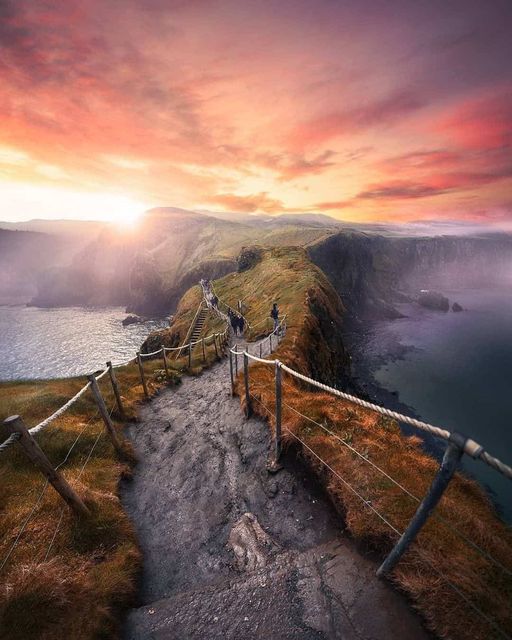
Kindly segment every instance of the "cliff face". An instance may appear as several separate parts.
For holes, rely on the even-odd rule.
[[[311,245],[307,250],[314,263],[322,269],[344,301],[353,315],[372,315],[392,317],[396,312],[391,305],[404,299],[404,296],[416,295],[420,289],[440,289],[512,285],[512,237],[504,235],[481,237],[463,237],[447,236],[423,238],[393,237],[342,232]]]
[[[80,250],[84,243],[83,239],[73,236],[54,235],[39,232],[16,230],[11,230],[0,228],[0,304],[25,303],[29,302],[37,292],[39,276],[43,273],[57,269],[62,265],[68,263],[74,253]]]
[[[97,237],[90,239],[63,264],[42,265],[37,282],[37,292],[32,302],[40,306],[63,306],[71,304],[97,305],[114,304],[126,305],[127,310],[144,315],[172,313],[184,292],[201,277],[218,278],[236,269],[236,258],[242,247],[256,243],[264,245],[302,245],[327,235],[327,229],[317,225],[300,224],[272,225],[264,220],[249,224],[174,208],[157,208],[147,212],[136,228],[122,232],[111,225],[100,228]]]
[[[437,461],[425,452],[420,437],[404,435],[396,421],[343,399],[334,397],[285,374],[283,378],[282,430],[285,446],[298,449],[331,498],[352,537],[383,558],[397,542],[396,531],[404,531],[417,509],[417,502],[401,490],[404,486],[415,496],[425,496],[439,465]],[[244,252],[239,261],[242,270],[214,283],[218,297],[233,305],[239,298],[247,305],[250,325],[254,326],[268,313],[274,300],[287,316],[288,331],[272,356],[295,369],[318,380],[333,384],[347,356],[340,339],[344,312],[340,298],[319,268],[314,267],[303,250],[295,248]],[[490,637],[488,625],[480,618],[472,617],[472,611],[449,585],[439,578],[438,570],[460,591],[482,605],[482,611],[506,630],[512,623],[510,604],[511,580],[506,576],[498,577],[487,561],[448,527],[431,517],[418,539],[392,574],[392,580],[408,595],[431,629],[440,637],[456,640],[485,640]],[[419,242],[414,248],[404,242],[403,253],[392,253],[379,237],[380,254],[370,240],[362,254],[334,252],[338,268],[347,264],[347,275],[332,269],[339,283],[373,291],[378,295],[401,280],[399,270],[411,257],[420,274],[424,267],[437,264],[444,250],[448,264],[452,264],[454,250],[458,261],[468,257],[475,244],[460,245],[456,242],[436,246]],[[457,474],[436,510],[445,520],[456,526],[505,566],[510,566],[512,550],[511,532],[497,516],[486,495],[475,481]],[[275,374],[273,366],[256,362],[250,367],[249,384],[253,398],[252,409],[275,429]],[[240,371],[234,385],[245,405],[245,384]],[[262,328],[248,331],[247,340],[253,340],[263,333]],[[454,609],[472,623],[462,626],[453,614]],[[383,517],[378,519],[368,506]],[[362,264],[370,270],[368,279]]]

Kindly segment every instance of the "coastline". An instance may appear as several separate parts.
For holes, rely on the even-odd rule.
[[[485,445],[484,434],[475,431],[475,425],[459,416],[462,394],[451,394],[450,380],[442,362],[440,372],[428,370],[440,345],[436,341],[436,325],[448,331],[442,335],[441,343],[450,336],[449,319],[443,312],[430,312],[412,308],[412,313],[403,319],[389,320],[372,319],[365,321],[349,317],[345,325],[343,339],[351,358],[351,391],[367,398],[371,401],[417,419],[421,419],[441,427],[459,431]],[[477,482],[485,491],[501,519],[510,524],[512,517],[507,502],[507,485],[493,474],[488,474],[486,469],[476,461],[464,460],[463,473]],[[480,374],[477,367],[473,367],[472,363],[454,362],[451,368],[455,377],[466,371],[466,382],[473,393],[469,400],[481,405],[480,398],[484,393],[475,386]],[[420,435],[424,450],[438,460],[442,458],[443,448],[437,440],[424,434],[419,434],[405,424],[399,426],[405,435]],[[430,327],[431,322],[433,326],[432,334],[431,351],[414,340],[414,333]],[[467,315],[457,314],[457,323],[472,325],[475,320],[469,311]],[[483,347],[477,344],[473,349],[479,354]],[[415,397],[422,400],[419,405],[409,400]],[[491,421],[488,429],[497,428]],[[431,386],[421,386],[426,380]],[[447,388],[443,388],[443,381],[448,383]],[[410,374],[420,370],[416,377]],[[475,317],[481,310],[475,310]]]

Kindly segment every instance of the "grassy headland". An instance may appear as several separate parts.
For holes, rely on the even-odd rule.
[[[285,441],[291,446],[297,446],[325,487],[345,521],[348,532],[367,549],[382,557],[391,549],[399,536],[311,453],[318,455],[398,531],[403,531],[416,509],[417,502],[368,462],[375,464],[419,499],[425,494],[438,467],[438,462],[424,451],[420,437],[403,435],[396,421],[314,389],[285,374],[283,378],[283,423]],[[410,598],[431,629],[441,637],[462,640],[485,640],[501,636],[468,605],[445,580],[450,582],[484,613],[509,633],[512,628],[512,578],[468,545],[451,527],[456,528],[506,567],[512,568],[512,533],[498,517],[483,490],[472,480],[458,473],[435,512],[443,521],[433,517],[394,571],[392,579]],[[323,382],[334,383],[348,361],[341,342],[342,303],[322,272],[310,262],[303,249],[250,250],[245,271],[227,276],[215,283],[218,296],[232,306],[239,299],[244,300],[250,324],[269,314],[272,301],[276,301],[287,316],[288,332],[275,354],[278,359],[301,372]],[[273,368],[255,363],[250,372],[251,390],[258,400],[253,401],[253,409],[274,427],[273,409],[275,400]],[[294,435],[304,443],[300,445]]]
[[[140,556],[132,526],[121,506],[118,489],[121,477],[129,480],[134,459],[127,444],[127,459],[118,459],[106,434],[91,393],[87,392],[62,416],[35,437],[54,466],[65,461],[60,470],[91,510],[90,518],[77,519],[50,485],[41,495],[45,480],[25,456],[19,445],[15,444],[2,454],[0,469],[0,565],[4,561],[13,544],[18,541],[1,570],[0,603],[0,639],[5,640],[42,640],[114,638],[118,635],[120,612],[134,601]],[[0,419],[15,414],[21,415],[28,427],[34,426],[61,406],[86,383],[84,377],[56,380],[0,383]],[[137,365],[132,364],[116,369],[127,419],[135,419],[137,406],[144,398]],[[171,371],[166,379],[161,358],[144,360],[144,366],[151,395],[164,384],[176,384],[186,364],[185,358],[168,360]],[[98,384],[121,438],[123,424],[115,409],[115,401],[107,375]],[[193,372],[199,372],[204,365],[196,354]],[[207,364],[216,359],[212,346],[207,351]]]

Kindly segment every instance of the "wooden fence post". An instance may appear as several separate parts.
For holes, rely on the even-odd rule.
[[[126,417],[122,403],[119,386],[111,360],[106,363],[109,371],[109,375],[113,391],[115,396],[118,409],[121,418],[124,419]]]
[[[233,362],[233,354],[230,348],[229,351],[229,366],[230,370],[231,390],[231,395],[234,396],[234,383]]]
[[[392,571],[404,553],[417,536],[420,531],[437,505],[454,474],[463,455],[467,438],[453,431],[450,436],[441,464],[428,491],[401,537],[377,571],[377,576],[382,577]]]
[[[137,352],[137,359],[139,371],[143,388],[146,398],[149,398],[149,393],[147,385],[144,371],[142,362],[142,358],[140,352]]]
[[[191,369],[192,363],[192,346],[191,341],[188,346],[188,368]]]
[[[260,341],[259,346],[259,357],[262,358],[262,341]]]
[[[269,337],[270,351],[269,353],[271,354],[273,350],[272,341],[272,332]]]
[[[86,516],[90,514],[89,510],[78,495],[58,471],[54,469],[52,465],[33,437],[29,432],[20,416],[15,415],[4,420],[3,425],[6,430],[9,434],[18,434],[18,440],[28,458],[42,473],[53,487],[71,508],[79,515]]]
[[[278,461],[281,454],[281,433],[282,411],[282,376],[281,363],[276,359],[275,368],[275,460]]]
[[[91,390],[99,410],[107,431],[115,450],[118,455],[123,456],[124,453],[123,448],[117,436],[115,429],[102,396],[96,379],[94,375],[89,375],[88,379],[91,385]]]
[[[166,372],[166,376],[169,377],[168,363],[165,351],[165,347],[166,346],[162,345],[162,354],[165,371]]]
[[[215,354],[218,359],[219,354],[217,346],[217,338],[218,334],[214,334],[214,342]]]
[[[234,359],[235,365],[235,377],[239,376],[238,375],[238,347],[239,346],[235,345],[235,351],[234,356],[235,354],[235,361]]]
[[[249,359],[246,351],[243,355],[244,363],[244,376],[245,388],[246,410],[246,417],[249,418],[252,413],[250,396],[249,387]]]
[[[203,362],[206,362],[205,342],[205,340],[203,336],[201,343],[202,343],[202,352]]]

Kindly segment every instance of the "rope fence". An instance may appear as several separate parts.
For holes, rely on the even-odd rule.
[[[30,523],[40,508],[49,483],[67,503],[62,507],[43,559],[48,559],[57,539],[67,506],[78,515],[89,514],[88,508],[61,473],[83,436],[93,423],[102,421],[105,428],[100,430],[90,447],[76,479],[80,479],[100,440],[106,433],[120,459],[125,455],[125,446],[116,432],[112,418],[115,409],[122,418],[126,416],[116,371],[130,365],[138,366],[140,382],[130,388],[141,385],[145,397],[149,399],[150,394],[143,362],[161,356],[166,375],[170,373],[166,354],[176,354],[176,361],[184,354],[191,370],[194,347],[201,345],[202,362],[207,362],[207,347],[214,347],[216,358],[228,351],[232,396],[235,391],[235,379],[242,371],[246,416],[252,413],[252,403],[257,402],[275,423],[273,440],[274,462],[276,466],[282,451],[281,438],[283,432],[296,441],[392,532],[396,543],[376,573],[380,576],[389,575],[412,544],[423,561],[463,599],[470,608],[504,638],[511,638],[458,587],[433,565],[418,546],[417,536],[431,516],[449,529],[497,569],[512,577],[512,569],[506,566],[435,510],[464,454],[484,463],[508,479],[512,479],[512,468],[488,452],[477,442],[462,435],[386,408],[320,382],[289,367],[278,360],[268,357],[285,337],[287,329],[286,315],[266,337],[254,344],[228,346],[231,335],[229,319],[220,307],[234,312],[231,307],[217,298],[217,304],[211,304],[212,285],[209,290],[202,281],[203,298],[193,318],[183,345],[176,347],[161,347],[149,353],[137,352],[136,357],[115,365],[108,361],[106,368],[89,377],[88,382],[72,397],[49,416],[33,427],[27,428],[20,416],[12,416],[2,423],[9,436],[0,445],[0,454],[16,443],[20,445],[27,457],[42,473],[44,480],[33,503],[0,564],[0,572],[4,569]],[[423,498],[416,495],[346,439],[321,422],[303,413],[283,398],[283,388],[291,387],[282,377],[283,372],[294,379],[330,395],[410,426],[446,443],[444,455],[430,488]],[[283,423],[283,409],[289,411],[321,430],[350,452],[361,465],[368,465],[414,502],[417,510],[405,528],[396,524],[388,514],[381,511],[365,493],[346,478],[296,433]],[[60,462],[53,466],[34,438],[63,415],[87,393],[91,393],[97,409],[77,434]],[[273,407],[268,407],[251,386],[249,371],[250,362],[275,370],[275,398]],[[226,324],[224,331],[207,335],[196,340],[191,339],[205,302]],[[98,383],[108,376],[113,403],[108,410]],[[266,318],[255,324],[246,326],[252,329],[270,320]],[[244,359],[239,368],[239,357]]]
[[[196,361],[192,357],[193,346],[202,345],[202,360],[206,361],[207,351],[214,351],[215,358],[221,356],[229,338],[229,329],[227,325],[224,331],[214,333],[176,348],[163,346],[149,353],[137,353],[135,357],[114,365],[109,361],[106,367],[90,376],[86,384],[74,395],[50,415],[33,427],[28,428],[20,416],[13,416],[3,421],[3,431],[8,436],[0,445],[0,454],[16,444],[42,474],[44,479],[32,505],[20,523],[13,540],[0,560],[0,571],[4,570],[17,546],[26,536],[27,529],[44,502],[44,497],[49,485],[58,492],[65,502],[62,507],[43,557],[47,560],[57,538],[66,509],[70,507],[78,515],[88,515],[88,508],[74,489],[62,474],[64,467],[76,453],[80,441],[91,426],[99,421],[104,425],[95,438],[87,454],[75,481],[80,479],[93,455],[101,439],[106,434],[119,458],[124,459],[126,448],[116,431],[112,418],[115,409],[122,420],[126,418],[121,391],[121,381],[125,392],[138,386],[142,385],[145,395],[149,397],[149,390],[142,362],[160,356],[163,360],[163,366],[168,376],[170,364],[165,356],[187,348],[189,352],[188,366],[191,367]],[[64,416],[81,398],[90,393],[97,409],[74,436],[61,460],[53,464],[34,438]],[[116,376],[125,367],[139,364],[139,383],[131,384],[133,373],[122,374],[121,379]],[[114,399],[110,410],[105,404],[105,392]],[[100,383],[109,385],[101,390]]]
[[[377,571],[378,576],[388,575],[413,543],[420,559],[455,593],[460,597],[477,616],[483,620],[501,637],[510,640],[510,635],[490,616],[477,606],[467,594],[432,563],[418,544],[417,537],[430,516],[435,519],[457,536],[475,552],[505,576],[512,577],[512,570],[497,558],[435,510],[454,474],[463,455],[480,460],[506,477],[512,480],[512,468],[485,451],[479,443],[462,435],[410,417],[346,393],[322,383],[296,371],[276,359],[270,359],[251,354],[249,345],[241,349],[236,345],[229,350],[232,393],[234,395],[234,368],[238,374],[238,357],[243,356],[244,361],[243,374],[246,414],[250,415],[252,401],[257,403],[262,407],[264,414],[272,417],[274,424],[274,445],[275,457],[270,466],[277,467],[281,451],[281,431],[297,442],[374,515],[389,529],[395,540],[393,548]],[[282,399],[282,388],[292,388],[282,377],[281,371],[297,380],[336,397],[412,426],[445,442],[446,448],[442,461],[429,489],[423,499],[417,496],[372,460],[367,453],[363,453],[334,431]],[[318,428],[348,450],[363,465],[367,465],[394,485],[416,505],[416,511],[405,528],[394,523],[392,518],[380,510],[371,497],[367,497],[353,484],[344,477],[307,442],[281,421],[283,408]],[[272,410],[251,388],[248,365],[249,361],[275,369],[275,405]]]

